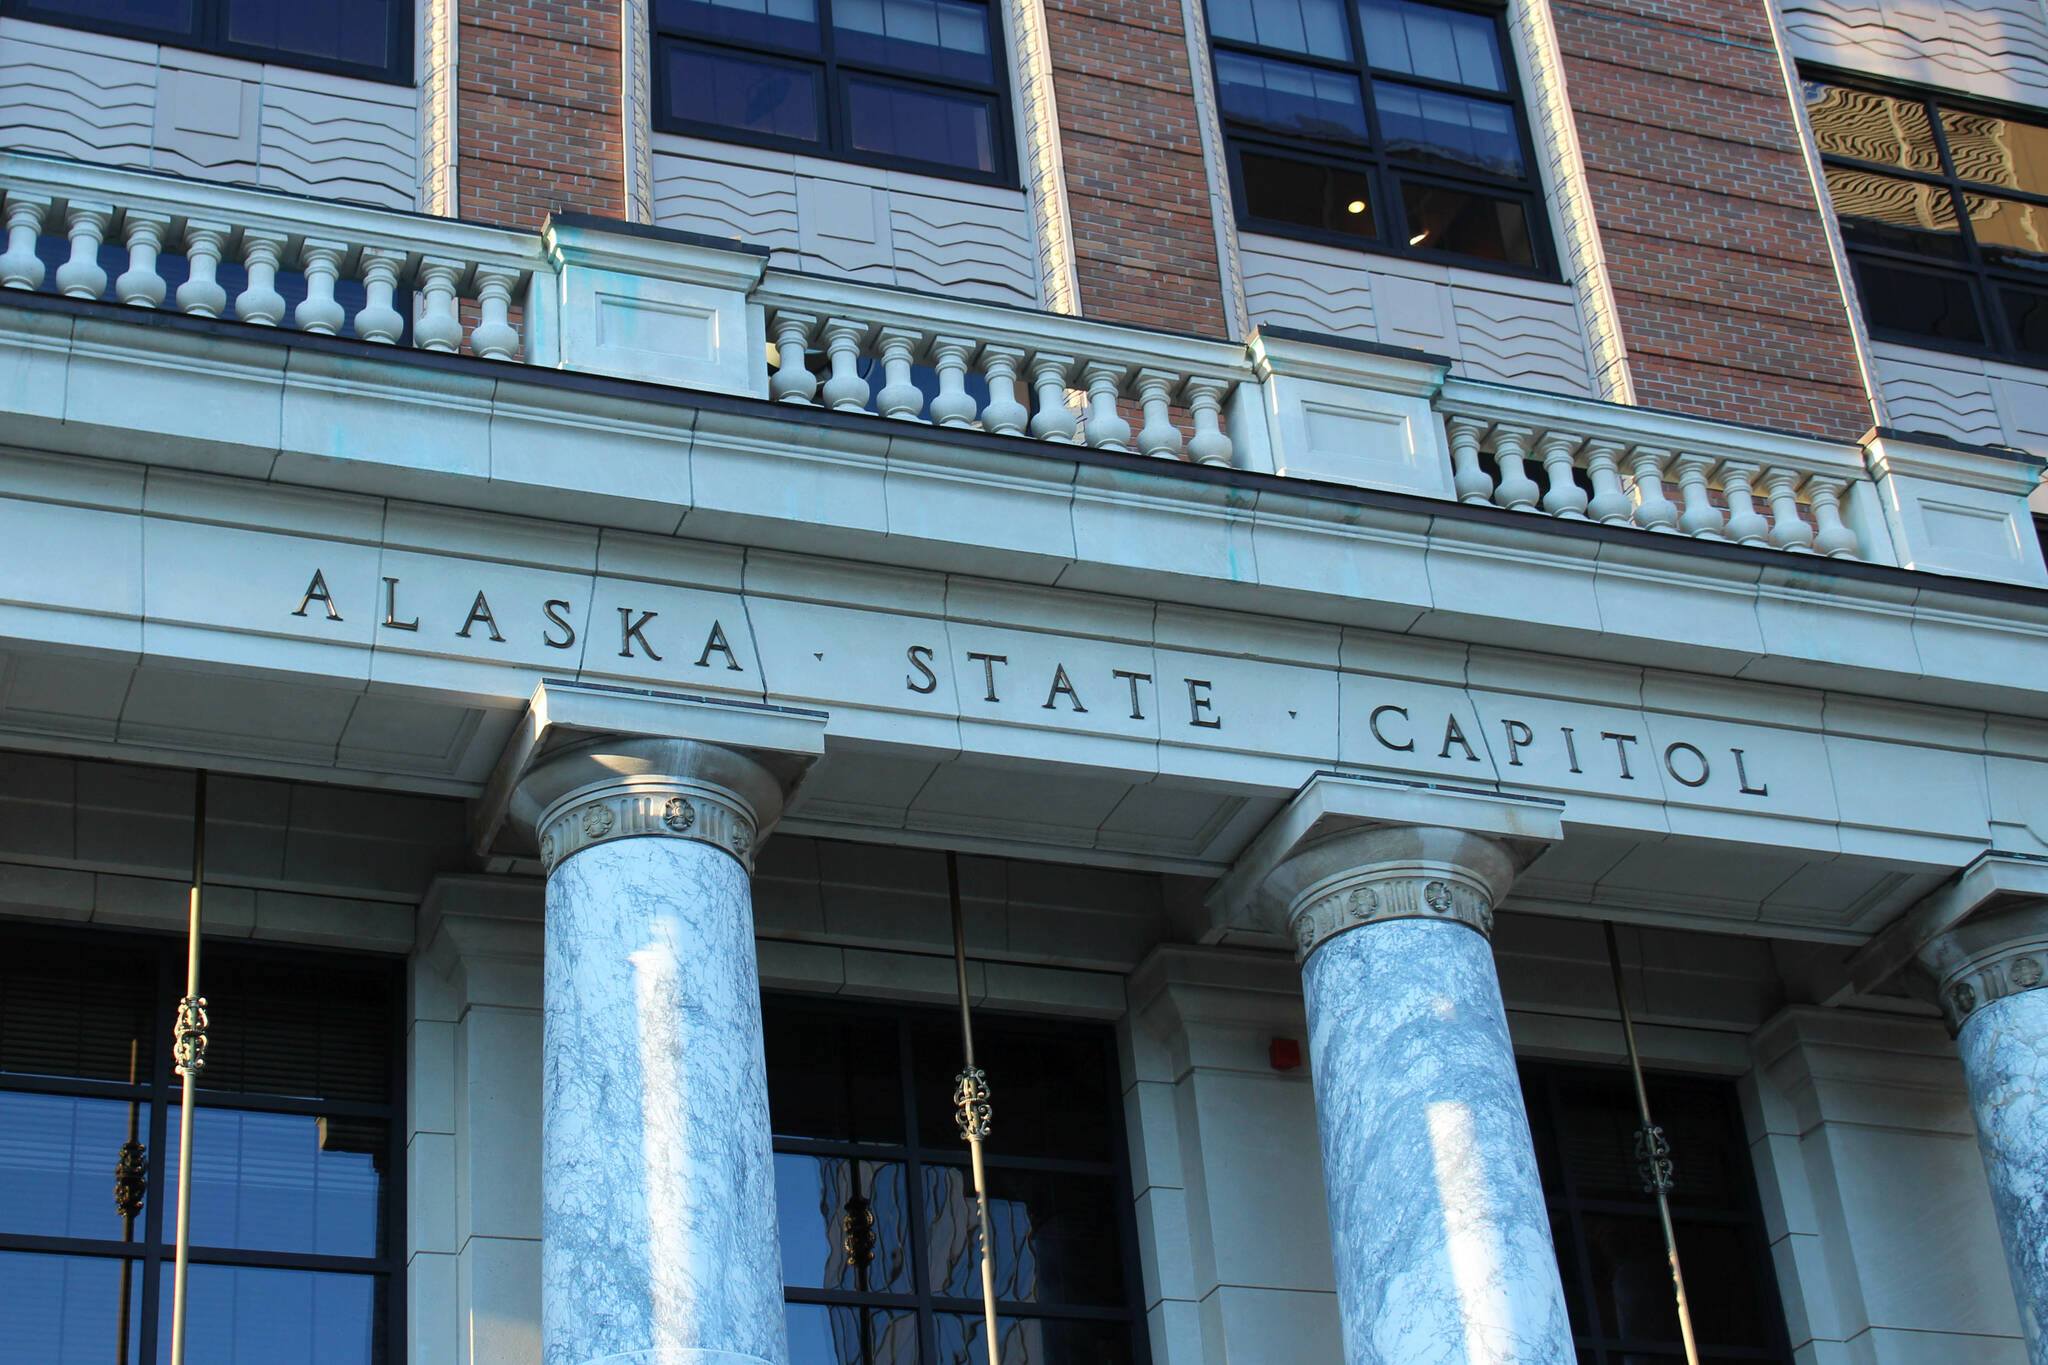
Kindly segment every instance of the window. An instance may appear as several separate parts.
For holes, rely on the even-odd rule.
[[[657,124],[672,131],[974,180],[1009,183],[1014,177],[1004,98],[1004,63],[993,0],[653,0]]]
[[[1235,198],[1245,226],[1391,253],[1532,272],[1549,269],[1529,143],[1501,12],[1392,0],[1208,0],[1218,99],[1226,129]]]
[[[1831,78],[1804,81],[1804,97],[1871,334],[1911,344],[1997,355],[2030,365],[2048,366],[2048,124],[2025,121],[2003,112],[1906,91],[1846,84]]]
[[[1644,1365],[1685,1360],[1660,1222],[1653,1196],[1644,1191],[1635,1153],[1638,1112],[1632,1082],[1626,1070],[1523,1063],[1522,1080],[1580,1365]],[[1650,1105],[1674,1152],[1672,1210],[1701,1358],[1710,1365],[1762,1362],[1790,1365],[1791,1360],[1733,1086],[1707,1077],[1649,1076]]]
[[[412,82],[413,27],[410,0],[0,0],[0,14],[162,43],[169,46],[408,85]]]
[[[950,1096],[961,1059],[957,1015],[946,1011],[864,1009],[772,997],[765,1003],[766,1046],[791,1365],[985,1365],[975,1211]],[[994,1091],[995,1127],[986,1154],[1003,1360],[1046,1365],[1132,1365],[1150,1358],[1144,1343],[1113,1049],[1107,1031],[1012,1019],[977,1019],[977,1054]]]
[[[400,973],[384,960],[208,945],[204,987],[213,1009],[195,1133],[187,1328],[188,1358],[196,1361],[395,1365],[403,1358],[400,1079]],[[183,986],[182,940],[0,928],[0,1285],[0,1334],[10,1358],[55,1365],[168,1362],[180,1087],[168,1057],[167,1028]]]

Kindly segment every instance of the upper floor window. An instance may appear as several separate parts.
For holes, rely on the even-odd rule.
[[[657,124],[669,130],[965,179],[1007,183],[1014,177],[1005,100],[1005,62],[993,0],[655,0],[653,11]]]
[[[1241,221],[1250,227],[1352,245],[1377,252],[1532,271],[1547,270],[1538,188],[1502,12],[1396,0],[1207,0],[1218,96],[1226,131],[1234,193]]]
[[[404,84],[412,81],[412,12],[409,0],[0,0],[0,13],[228,56]]]
[[[1999,355],[2026,364],[2048,366],[2048,124],[1915,92],[1841,83],[1831,78],[1804,82],[1804,98],[1869,327],[1874,336],[1913,344]]]

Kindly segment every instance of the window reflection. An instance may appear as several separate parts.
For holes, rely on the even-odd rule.
[[[372,1276],[193,1263],[189,1268],[186,1359],[211,1365],[381,1365],[386,1359],[382,1283]],[[160,1295],[157,1361],[168,1365],[171,1295]]]
[[[380,1253],[381,1168],[389,1137],[388,1125],[379,1121],[201,1108],[195,1125],[190,1237],[194,1245],[369,1257]],[[165,1188],[175,1189],[178,1178],[178,1150],[175,1141],[166,1143]],[[169,1120],[173,1133],[179,1120],[174,1109]]]
[[[132,1213],[124,1214],[116,1202],[125,1145],[148,1134],[147,1104],[57,1095],[0,1092],[0,1232],[41,1236],[131,1240],[146,1199],[146,1167],[132,1171],[126,1190],[133,1196]],[[142,1142],[136,1141],[136,1160],[147,1159]]]
[[[995,1168],[987,1173],[999,1300],[1024,1303],[1117,1304],[1125,1298],[1115,1227],[1100,1216],[1113,1197],[1111,1182],[1104,1176]],[[980,1298],[980,1273],[975,1231],[978,1218],[964,1167],[931,1165],[924,1170],[933,1292],[943,1297]]]
[[[998,1336],[1000,1344],[998,1365],[1130,1365],[1132,1357],[1128,1332],[1113,1324],[1070,1320],[998,1317]],[[986,1328],[982,1317],[946,1313],[938,1318],[938,1360],[941,1365],[987,1365]]]
[[[812,1304],[788,1304],[786,1310],[790,1347],[790,1365],[918,1365],[919,1357],[916,1314],[912,1311]]]
[[[778,1217],[785,1284],[814,1287],[909,1294],[913,1289],[908,1240],[906,1168],[902,1163],[861,1161],[778,1152],[775,1158]]]
[[[112,1258],[45,1255],[0,1250],[0,1337],[7,1359],[40,1365],[104,1365],[111,1360],[133,1365],[139,1360],[140,1262]]]

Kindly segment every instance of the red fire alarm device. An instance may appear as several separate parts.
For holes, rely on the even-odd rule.
[[[1272,1068],[1278,1071],[1288,1071],[1299,1068],[1302,1063],[1301,1043],[1296,1039],[1285,1037],[1275,1037],[1270,1040],[1269,1049],[1269,1057]]]

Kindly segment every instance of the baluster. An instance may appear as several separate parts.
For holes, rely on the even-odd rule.
[[[231,229],[225,225],[187,221],[185,251],[188,264],[188,278],[176,289],[175,300],[180,311],[200,317],[213,318],[221,316],[226,310],[228,296],[216,277]]]
[[[0,287],[31,290],[39,289],[46,275],[46,266],[36,251],[37,239],[51,202],[49,198],[9,192],[4,196],[8,241],[7,250],[0,257]]]
[[[1528,441],[1533,433],[1529,428],[1505,425],[1494,428],[1496,462],[1500,472],[1500,480],[1494,494],[1496,504],[1509,510],[1536,511],[1540,488],[1526,473],[1524,461]]]
[[[56,271],[54,282],[65,297],[99,300],[107,290],[108,276],[98,260],[99,251],[113,216],[112,206],[73,201],[67,206],[66,228],[70,246],[70,256]]]
[[[1655,532],[1674,534],[1678,511],[1663,492],[1661,473],[1662,465],[1669,457],[1669,452],[1660,449],[1638,446],[1630,450],[1631,473],[1636,493],[1635,521],[1639,527]]]
[[[1233,461],[1233,442],[1221,428],[1220,419],[1223,401],[1233,386],[1233,381],[1194,375],[1187,380],[1184,391],[1193,426],[1193,434],[1187,445],[1188,456],[1196,463],[1216,467],[1230,467]]]
[[[1055,443],[1075,443],[1079,421],[1066,402],[1066,378],[1074,363],[1071,357],[1040,354],[1033,357],[1031,364],[1032,381],[1037,397],[1038,409],[1030,421],[1029,430],[1032,436]]]
[[[843,319],[831,319],[825,325],[822,336],[832,371],[823,386],[822,397],[831,410],[852,412],[865,411],[870,395],[870,380],[859,372],[859,352],[869,330],[865,324]]]
[[[345,320],[345,310],[335,296],[336,282],[347,247],[345,243],[309,240],[302,243],[301,266],[307,285],[307,296],[293,309],[293,323],[298,330],[317,335],[337,335]]]
[[[452,353],[459,349],[463,336],[463,328],[457,309],[457,278],[463,268],[459,262],[429,257],[421,262],[415,304],[414,344],[418,348],[441,353]]]
[[[398,273],[407,259],[403,253],[374,248],[364,248],[360,266],[366,293],[366,302],[354,319],[354,332],[359,339],[378,344],[396,344],[403,336],[404,318],[392,304]]]
[[[1118,403],[1122,382],[1127,371],[1126,367],[1107,362],[1087,362],[1082,370],[1090,398],[1083,432],[1089,445],[1096,448],[1122,452],[1129,452],[1132,433],[1129,423],[1119,414]]]
[[[246,288],[237,296],[234,306],[237,318],[248,323],[265,326],[275,326],[282,322],[287,303],[275,287],[275,279],[288,239],[284,234],[245,229],[242,242],[242,254],[247,276]]]
[[[1183,435],[1171,420],[1169,394],[1180,377],[1172,373],[1151,369],[1140,369],[1135,381],[1145,422],[1137,435],[1137,447],[1140,453],[1157,458],[1180,459],[1184,444]]]
[[[1537,454],[1545,471],[1549,486],[1542,498],[1542,508],[1554,517],[1572,520],[1586,520],[1585,510],[1590,496],[1575,482],[1573,457],[1582,439],[1566,432],[1546,431],[1537,443]]]
[[[877,409],[884,418],[919,422],[925,396],[911,378],[914,350],[923,340],[923,333],[909,329],[886,327],[877,334],[886,383],[876,396]]]
[[[1616,442],[1596,437],[1589,440],[1586,447],[1586,468],[1594,490],[1587,509],[1592,518],[1606,525],[1624,525],[1628,523],[1633,504],[1621,486],[1617,466],[1621,448]]]
[[[930,417],[936,424],[944,427],[963,428],[972,426],[976,415],[976,401],[965,389],[966,367],[977,345],[969,338],[941,337],[935,340],[931,351],[933,366],[937,374],[939,391],[930,404]]]
[[[116,296],[122,303],[138,307],[154,308],[161,305],[169,289],[158,269],[158,258],[171,222],[167,216],[130,210],[124,216],[124,235],[130,264],[114,282]]]
[[[518,358],[519,334],[509,321],[511,291],[518,281],[518,272],[504,267],[479,265],[474,273],[480,317],[470,336],[470,346],[473,354],[488,360],[511,361]]]
[[[1678,528],[1687,535],[1701,539],[1721,539],[1724,519],[1721,511],[1712,504],[1709,480],[1715,461],[1708,457],[1682,453],[1673,460],[1671,468],[1680,486],[1684,511],[1678,521]]]
[[[770,379],[771,399],[798,405],[812,406],[820,383],[806,364],[806,347],[819,321],[814,315],[782,311],[777,313],[775,322],[778,364]]]
[[[1016,386],[1018,370],[1023,360],[1023,351],[1009,346],[987,345],[981,352],[981,364],[991,397],[980,415],[983,429],[994,434],[1023,435],[1030,415],[1027,407],[1017,399]]]
[[[1722,464],[1721,475],[1724,495],[1729,507],[1726,533],[1730,539],[1745,545],[1760,546],[1768,543],[1769,521],[1754,507],[1753,482],[1757,473],[1757,466],[1735,462]]]
[[[1810,553],[1815,536],[1814,528],[1800,517],[1797,500],[1798,476],[1793,472],[1773,467],[1765,472],[1761,484],[1772,510],[1772,522],[1769,540],[1772,545],[1787,551]]]
[[[1841,506],[1841,499],[1846,489],[1846,480],[1839,478],[1817,474],[1808,477],[1803,489],[1812,508],[1818,529],[1814,547],[1829,558],[1854,559],[1860,555],[1857,533],[1844,522]]]
[[[1453,416],[1446,423],[1452,458],[1454,492],[1461,503],[1491,506],[1494,491],[1493,482],[1479,461],[1480,445],[1488,426],[1486,422],[1469,417]]]

